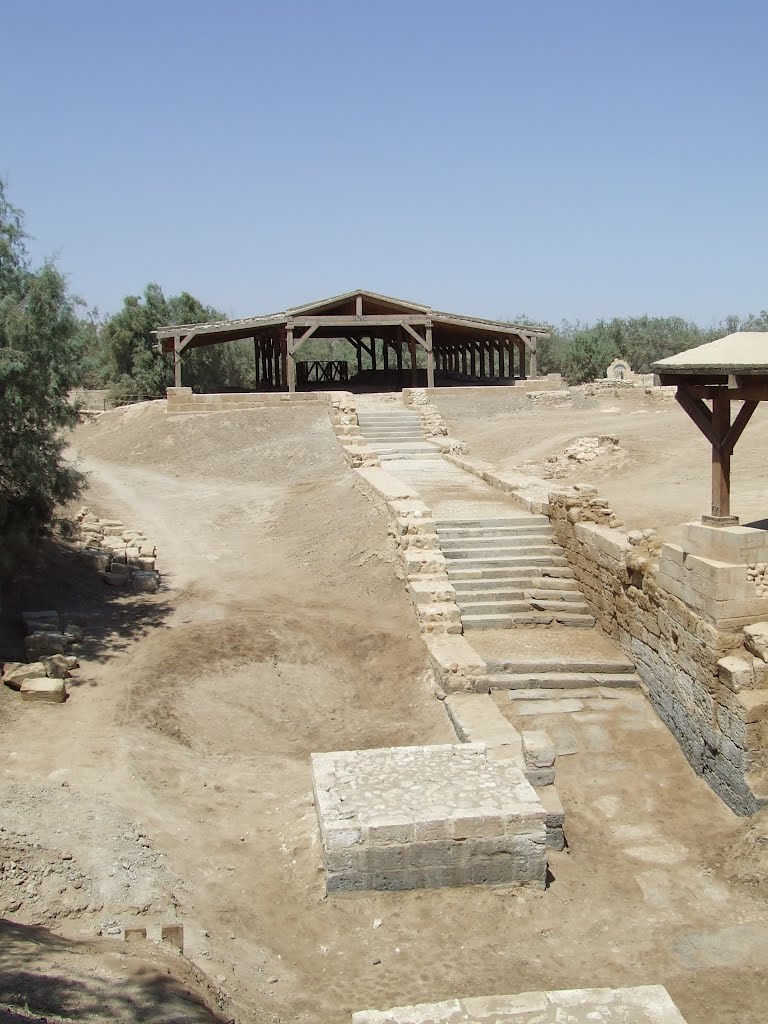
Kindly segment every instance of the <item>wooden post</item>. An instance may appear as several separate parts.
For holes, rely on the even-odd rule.
[[[356,341],[355,345],[356,349],[357,363],[357,373],[361,374],[363,369],[362,360],[362,341]]]
[[[415,388],[418,386],[418,372],[416,358],[416,341],[410,337],[408,339],[411,368],[411,386]]]
[[[389,356],[388,339],[383,337],[382,341],[383,369],[387,372],[389,369]]]
[[[531,379],[538,379],[537,356],[537,343],[534,337],[531,342],[530,359],[530,375]]]
[[[712,405],[712,422],[713,430],[717,443],[712,444],[712,516],[716,518],[725,518],[730,516],[730,464],[731,450],[723,443],[730,427],[730,398],[719,389]]]
[[[370,337],[369,340],[370,344],[371,362],[371,367],[372,371],[376,371],[377,369],[376,339],[374,337]]]
[[[432,328],[432,324],[427,324],[426,329],[427,368],[427,389],[434,389],[435,384],[434,377],[434,356],[433,349]]]
[[[174,337],[174,386],[178,388],[182,387],[182,380],[181,357],[180,352],[181,336],[177,334]]]
[[[296,389],[295,374],[295,362],[293,352],[293,325],[289,323],[286,327],[284,358],[284,373],[287,379],[288,389],[289,393],[293,393]]]
[[[254,359],[254,390],[259,390],[260,377],[259,354],[259,344],[256,336],[253,337]]]
[[[398,382],[403,369],[403,355],[402,351],[403,339],[403,331],[401,327],[397,328],[396,349],[396,359],[398,378]]]
[[[466,343],[464,343],[461,350],[462,356],[462,374],[465,378],[467,376],[468,368],[468,352]]]

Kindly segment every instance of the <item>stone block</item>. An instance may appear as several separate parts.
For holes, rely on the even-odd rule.
[[[108,585],[113,587],[120,588],[125,587],[130,581],[128,576],[112,572],[105,572],[102,577],[103,581]]]
[[[543,887],[546,873],[546,840],[545,811],[516,763],[490,760],[482,743],[423,747],[403,747],[312,755],[313,783],[325,861],[327,891],[359,891],[367,889],[411,889],[447,885],[484,884],[528,884]]]
[[[101,548],[89,548],[83,548],[80,553],[81,557],[91,565],[98,572],[102,573],[107,571],[112,560],[112,556],[110,552]]]
[[[40,678],[46,675],[45,665],[40,661],[29,664],[18,664],[14,663],[12,668],[6,668],[3,677],[3,683],[18,692],[26,679]]]
[[[685,551],[705,558],[736,565],[743,565],[760,562],[768,562],[768,531],[743,526],[717,527],[697,522],[684,524],[682,534],[682,546]]]
[[[58,654],[47,657],[42,657],[40,660],[44,668],[45,673],[48,678],[57,679],[66,679],[69,675],[71,670],[78,667],[79,663],[76,657]]]
[[[28,678],[23,681],[20,692],[23,700],[32,701],[58,703],[65,702],[67,695],[64,680],[45,678]]]
[[[54,610],[46,611],[22,611],[21,618],[23,623],[29,633],[44,631],[49,632],[60,632],[60,621],[58,612]]]
[[[159,587],[159,581],[158,574],[153,571],[148,571],[136,570],[133,575],[132,584],[135,592],[150,593],[157,591]]]
[[[459,739],[463,742],[486,744],[488,755],[494,759],[503,758],[516,759],[519,765],[523,765],[523,748],[520,734],[501,712],[489,694],[469,693],[457,693],[447,695],[444,706]]]
[[[123,935],[124,941],[129,942],[146,941],[147,937],[147,931],[146,927],[125,927]]]
[[[768,664],[768,621],[763,622],[759,622],[745,626],[743,630],[745,638],[744,645],[749,652],[764,662]]]
[[[541,730],[522,731],[522,750],[526,767],[539,769],[550,768],[554,765],[556,754],[555,747],[547,733]]]
[[[134,568],[125,562],[117,561],[113,561],[109,571],[114,575],[123,577],[128,580],[130,580],[134,573]]]
[[[741,658],[736,656],[727,656],[717,662],[719,680],[735,693],[752,686],[754,682],[753,672],[751,665]]]
[[[161,925],[161,941],[170,945],[177,949],[182,954],[184,950],[184,929],[182,924],[174,924],[170,925]]]
[[[48,656],[56,654],[65,654],[66,640],[62,633],[56,632],[36,632],[25,638],[25,647],[28,658],[32,661],[37,661],[43,656]]]

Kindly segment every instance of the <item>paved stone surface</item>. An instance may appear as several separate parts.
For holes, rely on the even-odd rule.
[[[329,892],[374,889],[408,889],[473,884],[526,884],[544,887],[546,870],[545,810],[519,766],[508,760],[489,760],[484,744],[461,744],[312,754],[313,781],[326,867],[326,884]]]
[[[398,1007],[383,1011],[366,1010],[351,1015],[353,1024],[598,1024],[685,1024],[684,1019],[663,986],[642,986],[622,989],[582,989],[448,1000],[444,1002]]]

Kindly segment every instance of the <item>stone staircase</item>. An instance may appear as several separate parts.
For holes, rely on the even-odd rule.
[[[539,696],[561,696],[567,690],[569,695],[576,695],[578,691],[600,687],[612,689],[639,687],[640,680],[631,661],[620,655],[610,658],[559,657],[523,657],[513,656],[502,659],[486,658],[487,673],[477,677],[476,688],[479,692],[498,690],[520,691],[523,697],[533,699]]]
[[[419,414],[403,408],[392,410],[358,407],[358,419],[361,435],[370,449],[376,453],[380,462],[398,459],[441,459],[440,450],[425,438]]]
[[[559,624],[571,626],[593,627],[595,621],[562,551],[555,541],[551,526],[546,516],[526,514],[512,517],[481,519],[436,519],[436,527],[440,548],[447,561],[447,572],[456,593],[464,630]]]

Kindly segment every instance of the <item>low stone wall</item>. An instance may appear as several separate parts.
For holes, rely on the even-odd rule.
[[[156,568],[157,549],[155,543],[147,538],[143,533],[129,530],[120,520],[99,519],[86,507],[81,509],[76,517],[80,533],[79,546],[83,558],[99,572],[106,584],[119,588],[131,588],[136,592],[156,592],[159,586],[159,574]]]
[[[413,602],[422,634],[460,634],[462,630],[460,613],[447,572],[446,560],[439,547],[434,518],[428,506],[422,502],[414,490],[380,468],[358,470],[360,478],[378,495],[383,499],[391,516],[389,531],[395,540],[408,584],[408,592]]]
[[[195,394],[191,388],[185,387],[178,388],[168,387],[167,392],[167,413],[208,413],[270,407],[286,403],[302,402],[329,403],[339,393],[322,391],[312,392],[270,392],[203,394]]]
[[[701,587],[708,595],[697,609],[665,588],[654,558],[654,541],[636,532],[626,534],[609,526],[611,511],[592,487],[549,493],[549,513],[558,542],[562,546],[600,626],[617,641],[633,662],[657,713],[674,734],[691,765],[736,814],[751,814],[768,802],[768,791],[763,783],[768,733],[768,663],[744,646],[745,636],[738,619],[718,619],[708,602],[715,601],[719,585],[735,574],[747,577],[747,568],[710,561],[711,574],[702,577]],[[671,544],[662,548],[662,566],[670,560],[664,556]],[[692,555],[697,564],[708,560]]]
[[[355,397],[351,392],[339,392],[332,395],[330,406],[331,424],[341,446],[346,461],[352,468],[377,467],[380,463],[377,455],[367,444],[361,434]]]

